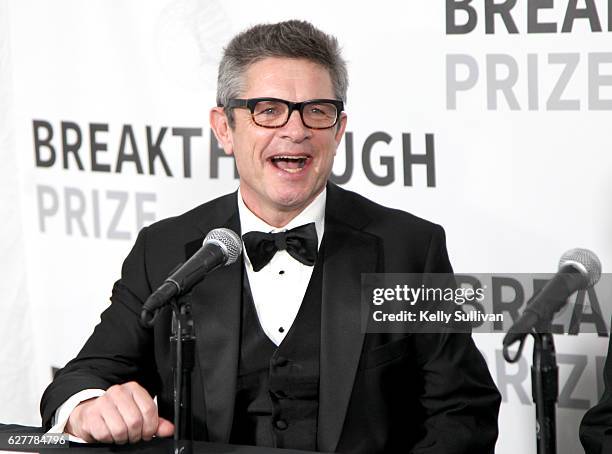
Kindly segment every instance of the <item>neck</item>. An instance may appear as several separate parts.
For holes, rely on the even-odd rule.
[[[240,190],[240,195],[245,205],[252,213],[272,227],[281,228],[285,226],[302,212],[308,206],[315,200],[316,196],[312,199],[303,204],[298,207],[273,206],[261,203],[257,199],[253,199]]]
[[[245,204],[250,211],[265,222],[270,225],[276,228],[281,228],[285,226],[300,213],[303,211],[304,207],[300,207],[299,209],[289,210],[279,210],[271,207],[254,205],[245,200]]]

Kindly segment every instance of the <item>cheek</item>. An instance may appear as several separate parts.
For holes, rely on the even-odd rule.
[[[236,158],[237,164],[252,165],[257,160],[260,153],[258,144],[258,140],[251,135],[246,137],[242,136],[237,140],[235,142],[234,154]]]
[[[258,161],[266,148],[274,138],[274,130],[269,130],[256,125],[252,121],[250,117],[248,119],[244,119],[243,123],[237,127],[236,133],[233,138],[234,146],[234,154],[238,156],[238,160],[252,162]]]
[[[243,150],[248,150],[249,159],[255,163],[262,160],[266,150],[273,146],[274,140],[274,135],[262,128],[258,127],[254,133],[250,135],[249,140],[243,144]]]
[[[336,154],[337,148],[336,142],[332,140],[328,140],[323,143],[320,149],[325,150],[322,154],[321,164],[327,167],[332,167],[334,159]]]

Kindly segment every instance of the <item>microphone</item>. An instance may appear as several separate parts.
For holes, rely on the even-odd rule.
[[[242,252],[242,242],[239,236],[232,230],[225,228],[218,228],[210,231],[206,236],[200,249],[183,264],[176,268],[160,287],[149,296],[143,306],[141,314],[141,323],[150,328],[154,319],[151,315],[157,310],[167,304],[175,297],[186,293],[207,274],[218,268],[234,263]]]
[[[533,298],[519,318],[508,331],[502,343],[506,347],[521,339],[542,321],[551,320],[555,312],[559,311],[566,303],[570,295],[577,291],[589,288],[600,280],[602,266],[597,256],[591,250],[576,248],[568,251],[563,254],[559,262],[559,270],[551,280]]]

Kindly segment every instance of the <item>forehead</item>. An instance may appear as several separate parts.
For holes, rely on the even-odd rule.
[[[268,57],[251,64],[245,73],[244,97],[276,97],[296,101],[318,98],[335,98],[332,81],[328,70],[319,64],[309,60],[285,58]]]

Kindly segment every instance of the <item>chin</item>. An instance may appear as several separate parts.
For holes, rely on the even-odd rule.
[[[289,190],[287,191],[277,192],[273,198],[273,199],[278,206],[287,209],[295,209],[300,207],[310,202],[315,197],[311,197],[312,193],[308,192],[299,191],[293,191]]]

